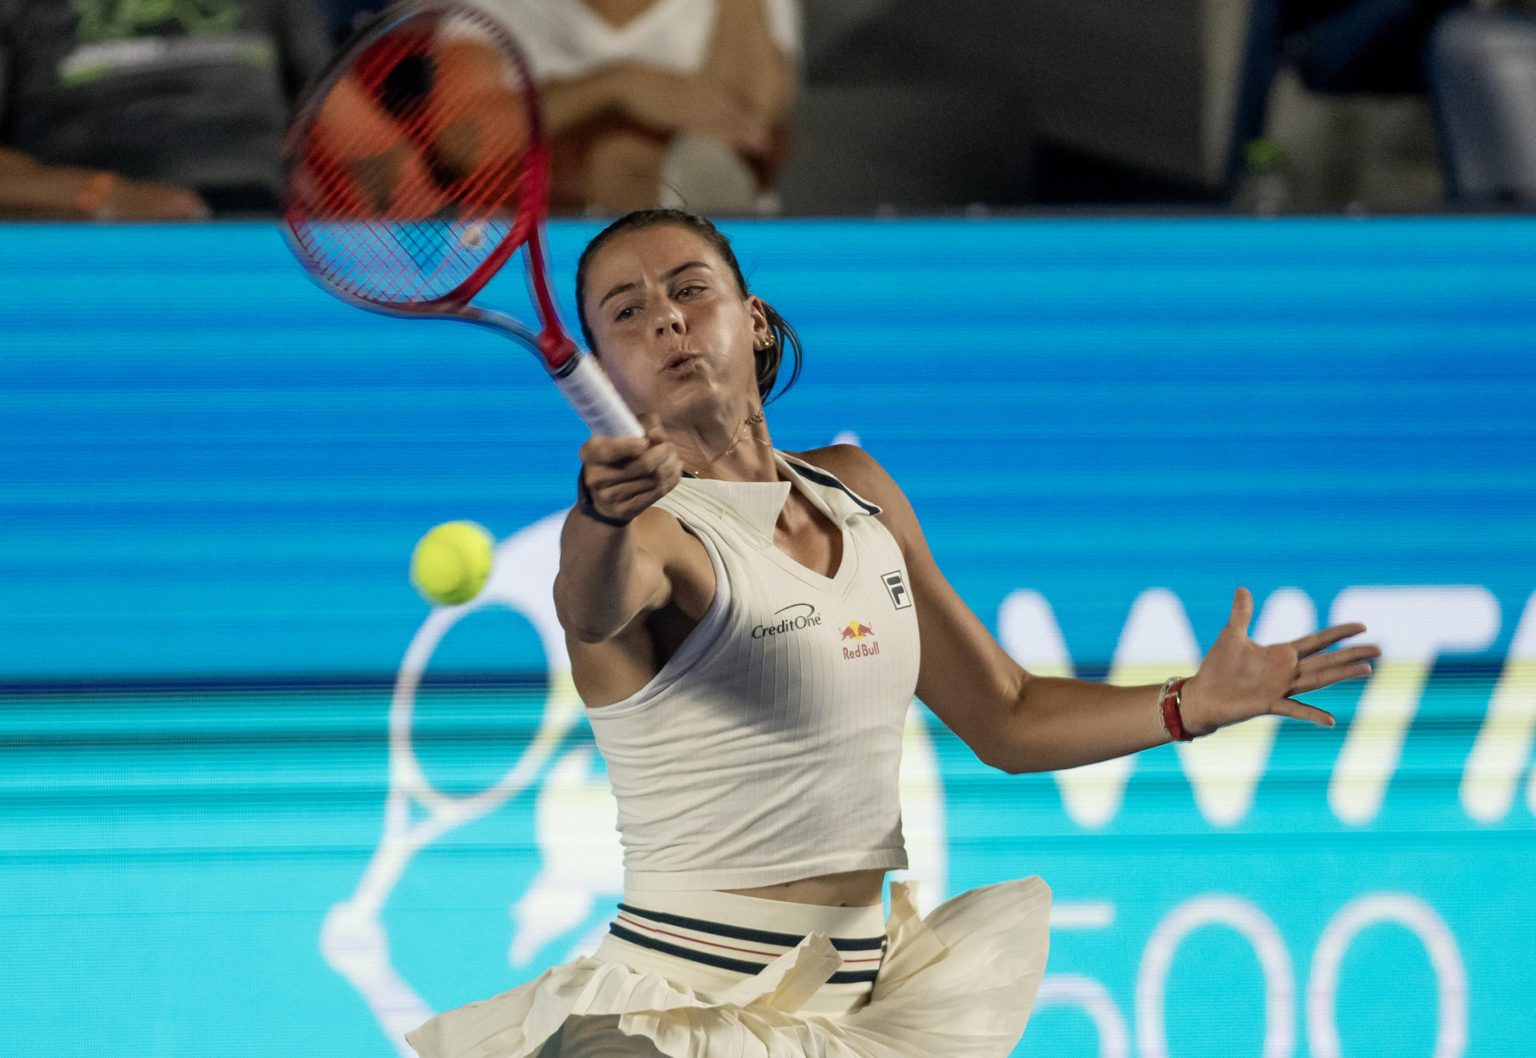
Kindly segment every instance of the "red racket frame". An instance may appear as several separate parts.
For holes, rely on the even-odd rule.
[[[342,46],[324,73],[306,90],[283,143],[285,198],[281,224],[291,249],[313,279],[332,294],[362,308],[398,317],[455,319],[487,327],[530,348],[595,433],[639,436],[644,432],[590,356],[583,354],[561,325],[548,277],[542,228],[547,202],[549,155],[539,111],[537,90],[512,34],[482,8],[453,0],[397,4],[379,15]],[[408,22],[426,18],[446,20],[460,14],[492,32],[495,43],[522,75],[530,141],[521,163],[521,177],[506,200],[514,210],[513,221],[497,246],[457,285],[445,294],[419,301],[391,301],[369,298],[342,287],[322,270],[306,244],[302,229],[316,220],[293,189],[307,161],[310,134],[322,102],[343,79],[352,73],[367,50]],[[520,247],[526,247],[528,284],[543,328],[537,334],[509,315],[469,303]]]

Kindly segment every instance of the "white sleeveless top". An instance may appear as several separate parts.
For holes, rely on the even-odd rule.
[[[916,684],[920,658],[917,620],[904,561],[894,537],[874,516],[878,509],[816,467],[776,452],[779,468],[794,482],[744,483],[687,478],[655,505],[676,516],[707,550],[717,579],[714,600],[680,648],[647,685],[622,702],[587,709],[618,805],[626,891],[750,888],[856,869],[906,867],[897,779],[904,721]],[[842,529],[842,562],[831,579],[812,572],[774,545],[774,525],[793,486]]]
[[[609,64],[641,63],[683,74],[695,73],[703,66],[713,34],[719,0],[657,0],[623,27],[613,27],[582,0],[478,0],[483,6],[506,21],[521,46],[536,82],[577,78]],[[780,50],[792,60],[799,56],[801,29],[799,0],[762,0],[770,33]]]

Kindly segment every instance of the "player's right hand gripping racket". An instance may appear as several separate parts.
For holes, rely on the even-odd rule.
[[[541,245],[548,162],[535,87],[508,29],[480,8],[454,0],[428,0],[390,8],[357,33],[307,91],[286,135],[284,224],[294,252],[323,287],[353,304],[393,315],[466,320],[518,340],[539,356],[553,380],[595,434],[638,437],[644,432],[595,361],[576,347],[558,322]],[[469,303],[521,244],[526,244],[530,288],[543,327],[537,334],[508,315]]]

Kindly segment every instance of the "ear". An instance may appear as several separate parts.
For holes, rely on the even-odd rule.
[[[747,307],[749,312],[754,344],[754,348],[760,348],[772,338],[772,332],[769,324],[767,311],[765,302],[759,297],[755,295],[749,295],[746,300]]]

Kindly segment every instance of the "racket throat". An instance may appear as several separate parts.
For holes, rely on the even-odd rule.
[[[454,316],[517,341],[539,356],[552,377],[560,378],[570,373],[577,364],[577,347],[567,336],[551,329],[537,333],[506,313],[467,304],[456,309]]]
[[[557,378],[563,377],[575,368],[577,361],[577,347],[571,339],[557,332],[546,330],[537,337],[537,347],[551,374]]]

